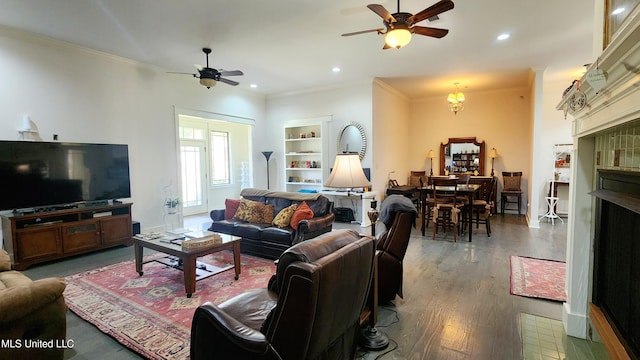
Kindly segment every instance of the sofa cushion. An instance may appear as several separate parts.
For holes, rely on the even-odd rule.
[[[283,228],[288,227],[291,221],[291,219],[297,207],[297,204],[293,204],[283,209],[277,214],[272,223],[279,228]]]
[[[210,225],[209,231],[217,232],[234,235],[234,229],[237,225],[237,222],[233,220],[219,220],[217,221],[213,221],[211,227]]]
[[[299,222],[306,219],[312,219],[314,216],[314,212],[304,200],[296,209],[291,219],[290,225],[293,229],[297,230]]]
[[[311,201],[306,201],[308,206],[310,207],[313,212],[315,217],[327,216],[330,212],[331,206],[329,199],[323,196],[319,196],[317,200]]]
[[[251,223],[261,223],[263,218],[263,208],[266,204],[246,199],[241,199],[238,209],[233,217],[234,220],[240,220],[245,221]]]
[[[225,220],[229,220],[233,218],[237,211],[241,200],[227,199],[225,201],[225,209],[224,218]]]
[[[262,224],[240,223],[236,223],[232,231],[232,235],[233,235],[245,238],[260,239],[261,237],[261,233],[263,228],[269,224]]]
[[[269,204],[265,204],[262,208],[262,218],[261,223],[271,224],[274,219],[274,205]]]
[[[274,208],[275,214],[278,214],[281,210],[290,206],[293,204],[293,201],[288,199],[276,197],[267,197],[266,199],[266,203],[274,205]]]
[[[288,246],[292,244],[294,237],[294,231],[291,227],[283,228],[276,228],[278,227],[271,227],[263,228],[261,234],[261,241],[280,244]]]
[[[11,262],[10,257],[7,252],[3,249],[0,249],[0,271],[6,271],[11,270]]]

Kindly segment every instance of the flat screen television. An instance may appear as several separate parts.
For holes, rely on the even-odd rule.
[[[131,197],[128,150],[128,145],[48,142],[0,141],[0,177],[3,183],[0,187],[0,210],[46,207],[74,204],[84,202],[98,202]]]

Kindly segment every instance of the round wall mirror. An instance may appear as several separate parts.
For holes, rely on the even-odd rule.
[[[366,152],[366,138],[364,129],[358,122],[348,122],[340,131],[338,141],[338,153],[358,153],[361,161],[363,159]]]

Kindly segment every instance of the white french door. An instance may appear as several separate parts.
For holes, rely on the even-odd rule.
[[[182,187],[181,191],[182,195],[183,215],[188,216],[207,212],[207,193],[206,188],[207,184],[206,177],[207,172],[206,169],[206,141],[188,140],[180,140],[180,148]]]

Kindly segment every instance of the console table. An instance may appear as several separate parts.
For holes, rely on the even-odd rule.
[[[371,222],[366,214],[371,207],[371,202],[377,199],[380,200],[380,193],[376,191],[359,192],[328,190],[321,190],[320,193],[325,196],[329,197],[335,203],[340,202],[343,200],[350,200],[358,202],[360,203],[356,206],[351,206],[354,211],[354,216],[357,222],[361,224],[361,227],[367,227],[371,225]]]
[[[61,210],[26,213],[16,213],[2,216],[2,231],[5,250],[9,253],[13,266],[17,270],[24,270],[34,264],[67,257],[96,250],[122,245],[132,245],[132,236],[131,203],[91,206],[79,205],[78,207]]]

